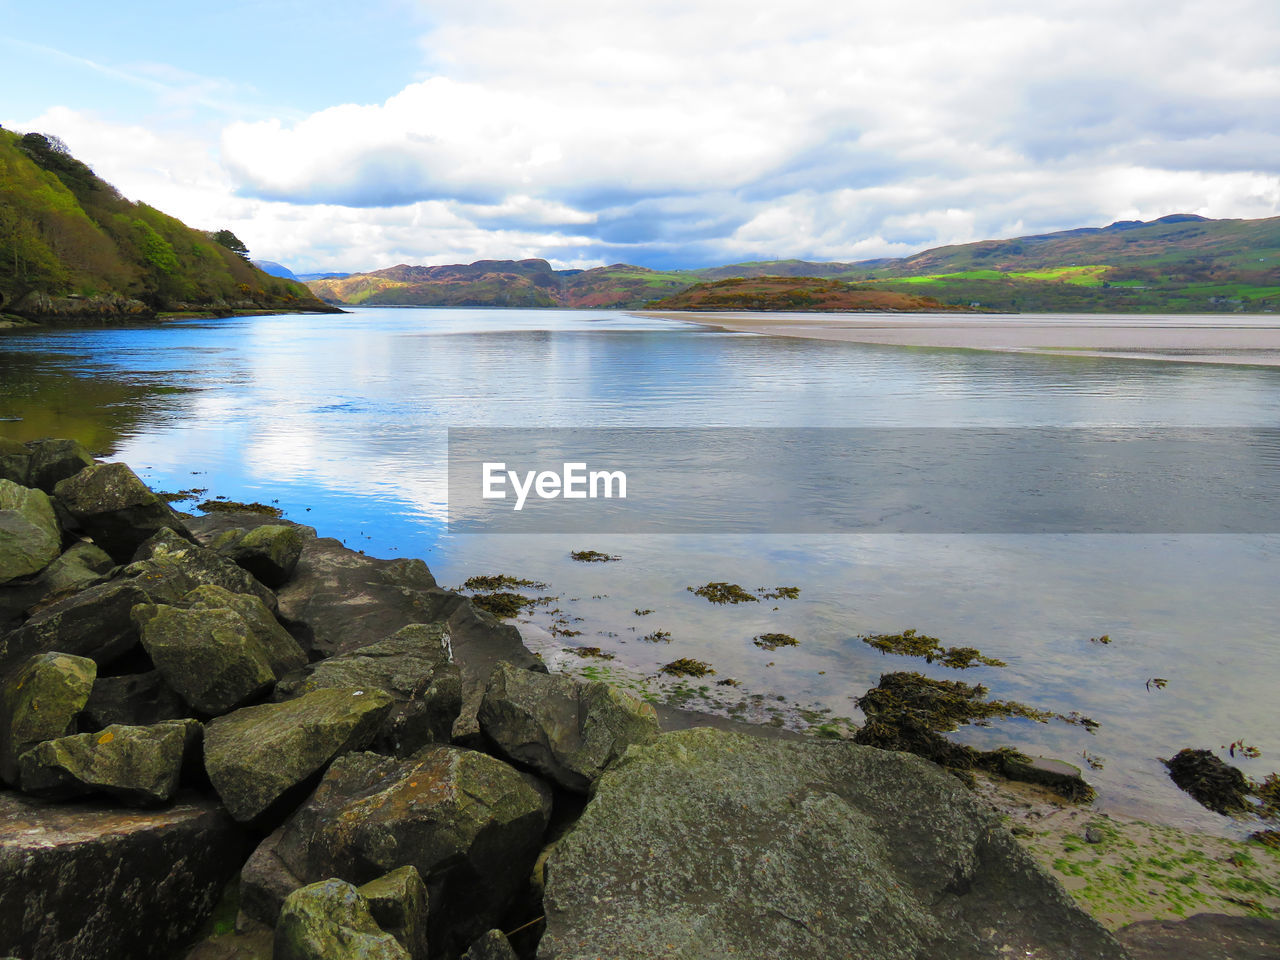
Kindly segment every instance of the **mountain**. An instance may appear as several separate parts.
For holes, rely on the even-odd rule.
[[[904,258],[853,262],[761,261],[690,270],[657,271],[621,263],[587,270],[553,270],[545,260],[483,261],[469,265],[413,267],[407,265],[308,284],[317,295],[331,303],[636,308],[658,301],[671,310],[669,298],[698,285],[733,279],[773,277],[828,280],[891,293],[937,299],[941,304],[1013,312],[1203,312],[1270,311],[1280,308],[1280,217],[1254,220],[1213,220],[1190,214],[1175,214],[1152,221],[1121,221],[1105,226],[939,247]],[[731,297],[731,291],[710,289],[698,302]],[[758,302],[786,301],[785,284]],[[815,295],[818,288],[800,286],[789,293]]]
[[[296,281],[301,279],[290,270],[290,269],[280,264],[273,261],[255,259],[250,261],[252,265],[270,276],[274,276]]]
[[[209,233],[196,230],[146,204],[129,201],[70,154],[59,140],[37,133],[20,134],[0,129],[0,311],[29,320],[69,320],[100,321],[153,318],[160,313],[216,313],[312,310],[333,311],[300,284],[266,274],[248,262],[244,245],[227,229]]]

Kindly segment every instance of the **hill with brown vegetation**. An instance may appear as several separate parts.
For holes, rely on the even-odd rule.
[[[682,292],[650,304],[649,310],[725,311],[910,312],[968,311],[968,307],[945,304],[931,297],[858,286],[837,280],[819,278],[761,277],[725,279],[696,285]]]

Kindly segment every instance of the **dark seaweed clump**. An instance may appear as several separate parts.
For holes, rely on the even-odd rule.
[[[605,660],[611,660],[615,659],[615,655],[611,653],[603,651],[600,647],[592,646],[587,647],[569,648],[564,648],[566,652],[572,653],[581,658],[585,659],[589,658]]]
[[[710,665],[704,662],[688,658],[681,658],[666,664],[660,668],[659,673],[675,676],[702,677],[716,672]]]
[[[661,642],[670,643],[673,635],[668,631],[664,630],[656,630],[640,639],[653,643],[657,643]]]
[[[1251,792],[1248,780],[1240,770],[1228,764],[1210,751],[1202,749],[1182,749],[1173,758],[1163,761],[1174,783],[1203,806],[1221,814],[1243,813],[1251,810],[1252,806],[1248,798]]]
[[[863,642],[882,652],[924,658],[928,664],[936,662],[953,669],[968,669],[976,663],[999,668],[1007,665],[1001,660],[983,655],[977,649],[970,647],[958,647],[944,648],[939,639],[919,633],[912,627],[899,634],[888,634],[866,635],[859,637]]]
[[[758,588],[756,592],[761,598],[774,600],[779,599],[797,599],[800,593],[800,588],[793,586],[778,586],[771,589],[762,587]]]
[[[782,647],[798,645],[798,641],[793,637],[784,633],[765,633],[754,638],[753,642],[756,646],[766,650],[772,651]]]
[[[697,588],[690,586],[685,589],[715,604],[736,604],[746,602],[759,602],[759,598],[750,593],[739,585],[725,582],[710,582]]]
[[[500,574],[496,575],[479,575],[468,578],[463,584],[463,589],[480,592],[492,592],[522,588],[541,590],[548,590],[548,585],[542,582],[519,578],[508,575]]]
[[[570,551],[570,558],[579,562],[606,562],[619,561],[621,557],[600,552],[593,550],[586,550],[582,551]]]
[[[197,509],[203,512],[251,513],[276,518],[282,517],[282,511],[277,507],[255,502],[245,503],[228,500],[207,500],[197,505]]]

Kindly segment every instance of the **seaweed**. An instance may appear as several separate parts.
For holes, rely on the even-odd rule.
[[[646,616],[651,614],[655,611],[649,608],[643,609],[644,610],[637,608],[633,611],[636,616]]]
[[[593,550],[584,550],[582,551],[570,551],[570,558],[579,562],[611,562],[621,560],[620,556],[611,555]]]
[[[615,655],[611,653],[603,651],[600,647],[592,646],[587,647],[569,648],[563,648],[565,652],[571,653],[583,659],[592,659],[611,660],[615,659]]]
[[[548,584],[542,582],[525,579],[503,574],[495,575],[477,575],[469,578],[462,584],[462,589],[480,592],[493,592],[517,588],[524,588],[540,590],[548,590]]]
[[[774,600],[779,599],[797,599],[801,588],[793,586],[778,586],[770,589],[763,587],[757,588],[757,593],[761,598]]]
[[[798,645],[798,641],[793,637],[784,633],[766,633],[753,638],[753,644],[760,648],[771,651],[778,649],[779,647],[794,646]]]
[[[1250,784],[1242,772],[1219,758],[1209,750],[1184,748],[1168,760],[1162,760],[1175,784],[1203,806],[1224,815],[1247,812],[1252,806],[1249,800]]]
[[[282,512],[280,508],[256,502],[246,503],[228,500],[207,500],[197,505],[197,509],[206,513],[216,512],[237,513],[251,513],[280,519]]]
[[[668,631],[662,630],[656,630],[640,639],[644,641],[655,643],[663,642],[670,643],[673,635]]]
[[[910,627],[899,634],[884,634],[862,635],[858,639],[881,652],[924,658],[928,664],[936,662],[952,669],[967,669],[976,664],[1003,668],[1007,663],[998,659],[986,656],[973,647],[958,647],[944,648],[939,639],[918,633],[916,629]]]
[[[713,675],[717,672],[707,663],[689,658],[679,658],[661,667],[658,673],[679,677],[683,676],[694,677],[700,677],[708,675]]]
[[[759,598],[748,592],[739,585],[725,582],[710,582],[699,587],[688,586],[685,590],[706,599],[713,604],[736,604],[746,602],[759,602]]]

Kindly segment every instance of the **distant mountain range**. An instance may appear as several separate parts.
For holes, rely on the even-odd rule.
[[[756,277],[820,278],[853,285],[855,289],[929,298],[942,304],[1012,312],[1270,312],[1280,306],[1280,219],[1212,220],[1183,213],[1151,221],[1122,221],[1103,227],[938,247],[908,257],[832,263],[799,260],[749,262],[693,270],[656,271],[622,263],[590,270],[554,270],[545,260],[479,261],[468,265],[408,266],[306,281],[311,290],[328,303],[499,307],[641,307],[652,304],[674,309],[673,303],[720,303],[714,309],[749,309],[733,301],[731,290],[668,300],[703,283]],[[774,284],[765,300],[784,302],[783,287]],[[790,293],[802,299],[816,288],[798,284]],[[821,305],[806,309],[853,309]]]
[[[160,313],[231,313],[244,311],[333,310],[315,298],[303,284],[268,275],[247,261],[244,245],[229,231],[206,232],[193,229],[146,204],[131,202],[70,154],[58,139],[37,133],[20,134],[0,129],[0,313],[27,320],[100,322],[151,318]]]

